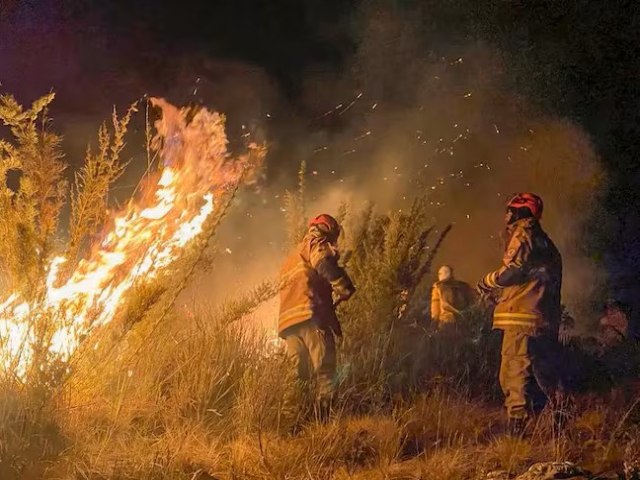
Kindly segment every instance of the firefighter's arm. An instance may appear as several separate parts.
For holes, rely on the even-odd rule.
[[[333,290],[335,303],[339,303],[348,299],[354,294],[355,288],[352,281],[344,269],[338,263],[338,256],[336,252],[330,244],[324,242],[316,245],[311,249],[310,261],[313,268],[324,278],[330,283]]]
[[[486,275],[478,284],[478,289],[481,293],[522,283],[526,278],[526,267],[529,256],[531,252],[531,243],[527,236],[524,232],[516,232],[511,239],[503,259],[503,266],[500,268]]]
[[[431,321],[439,321],[441,307],[440,290],[434,285],[432,289],[431,300]]]

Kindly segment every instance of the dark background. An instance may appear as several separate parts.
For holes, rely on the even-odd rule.
[[[257,76],[256,84],[268,83],[270,95],[279,96],[278,105],[287,105],[275,114],[283,124],[292,119],[314,125],[319,112],[301,95],[310,70],[321,64],[323,72],[342,70],[360,42],[358,24],[362,8],[383,8],[411,11],[426,52],[479,41],[492,46],[505,60],[513,87],[541,110],[569,119],[587,131],[608,173],[605,206],[611,221],[593,218],[583,236],[591,256],[606,265],[613,291],[638,287],[637,272],[640,265],[640,171],[638,134],[640,129],[640,3],[635,1],[489,0],[442,0],[367,2],[323,0],[111,1],[0,0],[0,87],[25,103],[54,87],[58,95],[52,116],[79,125],[82,118],[104,117],[114,103],[121,106],[147,93],[166,95],[178,102],[203,101],[199,96],[190,94],[202,78],[215,78],[221,68],[236,68],[240,75]],[[296,158],[281,145],[280,162],[298,162]],[[338,123],[324,128],[341,128]],[[225,98],[218,99],[224,108]]]

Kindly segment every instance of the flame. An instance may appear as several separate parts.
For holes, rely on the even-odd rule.
[[[162,99],[152,99],[153,104],[162,109],[162,117],[155,126],[163,143],[160,153],[163,168],[156,182],[148,184],[138,199],[131,201],[127,207],[113,216],[110,227],[99,244],[86,259],[81,261],[66,282],[57,286],[60,269],[68,259],[57,257],[50,262],[43,297],[36,306],[28,303],[14,292],[0,306],[0,365],[20,377],[24,376],[33,358],[36,335],[33,323],[37,321],[37,312],[59,312],[60,324],[49,340],[48,353],[66,362],[78,347],[83,337],[99,326],[107,324],[116,316],[124,296],[139,281],[152,279],[178,258],[183,250],[200,232],[214,210],[214,199],[228,187],[237,184],[248,167],[248,158],[230,159],[227,150],[227,141],[224,129],[224,116],[201,109],[188,124],[184,113]]]

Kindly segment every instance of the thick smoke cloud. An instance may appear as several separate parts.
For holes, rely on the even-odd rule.
[[[121,108],[145,93],[165,97],[177,104],[200,103],[227,114],[232,147],[240,146],[247,137],[269,141],[270,152],[263,182],[258,190],[243,192],[217,239],[218,256],[211,272],[201,275],[185,295],[185,301],[214,302],[275,274],[284,253],[285,226],[282,200],[286,189],[295,189],[298,164],[306,159],[309,215],[321,211],[335,213],[340,202],[349,201],[355,210],[372,200],[380,211],[405,208],[416,195],[429,195],[434,223],[442,227],[451,222],[455,225],[443,248],[438,261],[452,264],[460,278],[472,282],[500,263],[501,249],[498,239],[506,197],[514,191],[533,190],[544,197],[546,205],[543,224],[562,251],[565,261],[564,297],[572,312],[585,324],[604,277],[587,254],[584,226],[598,205],[604,176],[589,139],[579,126],[540,111],[514,88],[511,67],[496,49],[475,40],[465,41],[431,34],[429,12],[406,11],[369,1],[352,20],[350,35],[357,47],[339,68],[322,63],[307,68],[298,95],[286,96],[273,78],[260,67],[241,61],[222,60],[191,51],[171,52],[158,63],[127,52],[151,52],[154,48],[140,31],[129,41],[110,36],[106,28],[86,29],[100,22],[70,23],[54,7],[54,1],[36,18],[20,8],[11,25],[3,24],[0,46],[0,78],[6,91],[22,90],[24,103],[54,86],[63,115],[51,112],[64,133],[72,165],[78,163],[99,122],[109,115],[110,104]],[[145,156],[131,153],[134,159],[113,198],[124,201],[146,166]],[[138,152],[143,143],[144,119],[142,114],[135,120],[129,140],[130,152]],[[49,54],[34,56],[39,46],[47,46]],[[92,59],[105,57],[98,67]]]
[[[372,200],[380,211],[405,208],[416,195],[429,195],[434,223],[442,227],[451,222],[454,227],[441,252],[439,262],[452,264],[460,278],[472,282],[501,263],[501,247],[499,239],[505,203],[510,193],[533,190],[545,198],[544,226],[565,256],[564,300],[583,325],[589,322],[592,303],[604,281],[604,275],[586,254],[585,224],[598,206],[604,176],[590,140],[582,129],[569,121],[542,113],[510,86],[509,66],[502,62],[499,53],[480,43],[451,46],[444,40],[439,44],[426,44],[412,23],[410,15],[382,10],[365,10],[358,24],[360,41],[356,53],[343,70],[337,71],[317,66],[309,70],[303,90],[300,118],[288,111],[284,120],[263,119],[273,141],[266,186],[258,196],[246,195],[241,199],[240,214],[233,218],[220,238],[220,247],[231,249],[204,284],[212,282],[211,291],[224,291],[219,282],[234,289],[275,273],[282,254],[281,246],[284,217],[281,211],[284,185],[292,187],[299,161],[307,160],[310,215],[324,210],[335,214],[340,203],[347,200],[355,210]],[[283,111],[284,106],[272,105],[273,111]]]

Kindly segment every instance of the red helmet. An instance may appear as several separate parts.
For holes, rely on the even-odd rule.
[[[316,226],[326,233],[329,238],[333,241],[336,241],[339,235],[340,231],[340,226],[336,219],[331,216],[327,214],[321,214],[310,220],[309,224],[309,228]]]
[[[532,193],[528,193],[523,193],[515,194],[507,204],[507,208],[513,208],[517,209],[525,207],[529,209],[531,213],[536,219],[540,220],[542,215],[543,209],[543,202],[541,198],[537,195]]]

